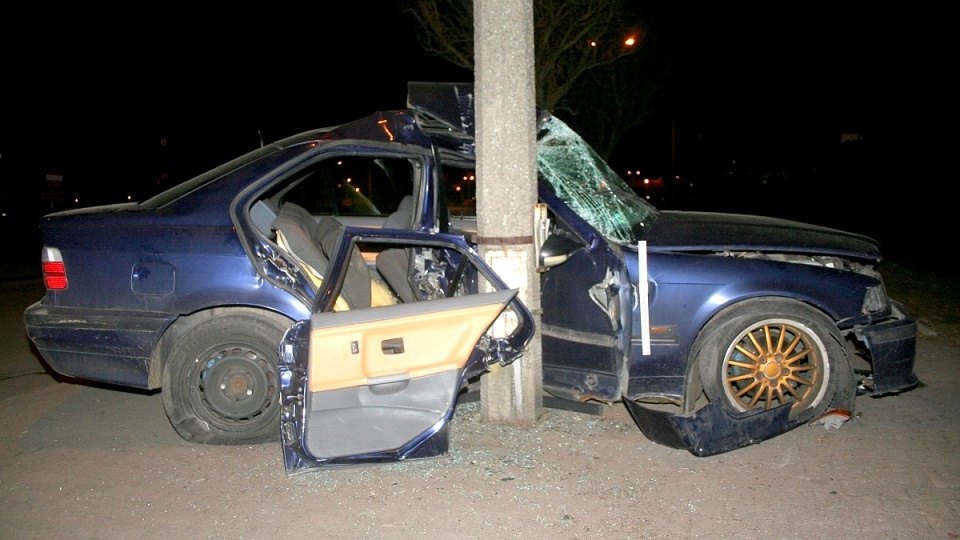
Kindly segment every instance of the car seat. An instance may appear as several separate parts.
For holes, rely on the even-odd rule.
[[[415,289],[410,280],[411,259],[413,255],[411,248],[391,248],[384,250],[378,254],[375,261],[376,269],[390,287],[404,303],[413,302],[418,300]],[[401,201],[396,211],[390,214],[381,227],[409,230],[412,226],[414,201],[412,196],[407,195]]]

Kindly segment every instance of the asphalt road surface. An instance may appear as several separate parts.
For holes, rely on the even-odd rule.
[[[887,289],[927,294],[933,308],[901,298],[922,323],[916,367],[922,385],[898,396],[857,398],[857,418],[836,429],[805,425],[770,441],[706,459],[648,442],[620,404],[595,415],[549,408],[534,427],[483,424],[475,403],[460,406],[453,423],[450,455],[431,460],[333,470],[287,477],[283,469],[279,443],[234,447],[201,446],[182,442],[165,420],[160,395],[91,385],[59,378],[48,372],[24,335],[22,310],[43,295],[38,279],[0,281],[0,335],[5,351],[0,361],[0,536],[5,539],[196,538],[593,538],[627,539],[750,538],[957,538],[960,533],[960,342],[957,338],[957,297],[947,298],[947,317],[943,317],[944,291],[916,279],[890,284]]]

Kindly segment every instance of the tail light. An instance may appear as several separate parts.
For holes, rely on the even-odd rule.
[[[63,290],[67,289],[68,284],[65,267],[60,251],[56,248],[47,247],[45,246],[42,251],[42,272],[45,285],[47,289],[54,290]]]

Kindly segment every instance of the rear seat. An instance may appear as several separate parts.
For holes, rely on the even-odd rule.
[[[319,238],[318,223],[310,213],[302,207],[293,203],[285,203],[279,211],[271,226],[276,235],[278,245],[286,251],[294,256],[307,272],[311,279],[318,288],[322,282],[323,276],[329,261],[314,238]]]
[[[397,294],[404,303],[414,302],[418,300],[417,294],[409,278],[411,266],[410,262],[412,255],[411,249],[401,248],[393,248],[384,250],[377,255],[375,264],[378,271],[384,279]],[[397,209],[385,220],[382,227],[408,230],[412,228],[414,204],[413,196],[407,195],[401,201]]]
[[[325,272],[331,257],[335,255],[344,225],[332,216],[322,216],[319,221],[304,208],[289,201],[283,205],[272,225],[277,237],[277,244],[295,258],[317,288],[321,287]],[[349,258],[349,267],[335,309],[339,311],[395,304],[397,300],[384,284],[373,277],[358,248],[354,246]]]
[[[340,294],[341,298],[345,299],[348,305],[352,309],[367,307],[371,306],[371,277],[370,272],[358,248],[353,245],[349,259],[349,266]],[[338,247],[343,225],[332,216],[325,216],[320,219],[317,228],[317,235],[324,252],[328,258],[335,256],[335,251]]]
[[[251,206],[250,213],[250,217],[255,227],[266,236],[270,236],[272,232],[272,226],[273,220],[277,217],[278,213],[275,207],[267,200],[261,199]]]

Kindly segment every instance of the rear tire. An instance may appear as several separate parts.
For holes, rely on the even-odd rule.
[[[848,365],[841,338],[832,320],[816,310],[799,302],[785,299],[756,299],[743,302],[721,312],[701,331],[704,341],[697,354],[703,388],[708,400],[718,402],[728,411],[739,413],[757,409],[768,409],[790,404],[790,418],[802,420],[822,415],[831,402]]]
[[[279,439],[279,390],[278,349],[283,333],[290,324],[286,319],[250,310],[236,310],[201,320],[184,331],[173,346],[163,368],[163,404],[170,423],[183,439],[196,443],[225,445],[265,443]]]

